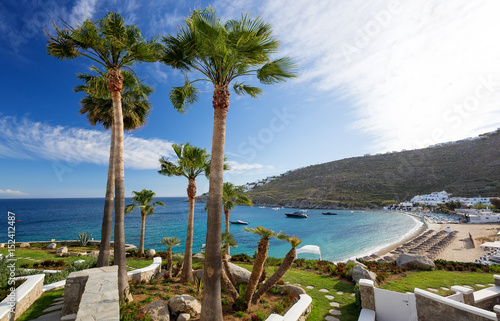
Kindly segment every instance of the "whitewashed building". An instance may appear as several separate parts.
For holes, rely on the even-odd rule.
[[[409,201],[412,203],[416,203],[430,205],[436,205],[440,203],[445,203],[449,201],[450,199],[450,194],[443,190],[444,191],[438,192],[434,192],[430,194],[424,195],[418,195],[414,197]]]
[[[488,206],[491,205],[490,199],[494,198],[496,197],[482,197],[478,196],[480,197],[467,198],[459,197],[454,197],[449,200],[454,201],[459,201],[462,205],[466,206],[470,206],[476,204],[476,203],[480,203],[484,204]]]

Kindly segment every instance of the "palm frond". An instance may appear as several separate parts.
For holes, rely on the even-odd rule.
[[[189,106],[198,100],[199,90],[195,87],[186,78],[185,84],[180,87],[173,87],[169,94],[170,99],[176,110],[181,113],[185,113]]]
[[[179,238],[175,237],[164,237],[160,242],[166,246],[170,248],[170,247],[174,247],[180,245],[181,241]]]
[[[256,98],[264,92],[260,88],[247,85],[243,84],[244,83],[235,82],[233,86],[233,88],[236,93],[237,94],[242,96],[243,95],[247,94],[254,98]]]
[[[298,76],[296,70],[297,66],[290,57],[284,57],[286,58],[281,58],[268,63],[263,66],[257,72],[257,77],[261,83],[267,84],[271,84],[283,82],[287,80],[287,78],[294,78]]]

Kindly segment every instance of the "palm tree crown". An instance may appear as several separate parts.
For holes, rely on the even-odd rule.
[[[164,237],[161,241],[161,243],[169,248],[174,247],[180,245],[181,241],[179,238],[175,237]]]
[[[242,16],[241,20],[230,20],[223,24],[217,16],[215,9],[209,7],[203,10],[195,10],[179,30],[176,36],[169,36],[161,38],[165,45],[161,61],[184,72],[195,70],[201,73],[205,78],[190,81],[186,78],[185,84],[180,87],[174,87],[170,94],[170,98],[176,110],[181,111],[197,100],[199,90],[192,85],[196,81],[203,80],[211,82],[218,87],[227,87],[234,80],[240,77],[255,75],[262,84],[272,84],[282,82],[289,78],[296,77],[295,63],[288,57],[272,60],[271,56],[278,51],[279,41],[274,38],[271,26],[260,18],[252,19],[247,15]],[[239,95],[247,94],[254,98],[262,93],[262,89],[234,81],[233,90]]]
[[[135,209],[136,205],[140,208],[141,212],[147,215],[153,214],[155,209],[156,205],[165,206],[163,202],[159,201],[153,201],[154,196],[157,195],[153,191],[144,189],[139,192],[133,191],[134,195],[132,199],[133,204],[127,205],[125,212],[127,213],[131,212]]]
[[[232,210],[237,205],[248,205],[252,206],[252,201],[249,196],[245,194],[242,186],[237,187],[233,184],[229,182],[225,182],[223,186],[223,202],[225,210]]]
[[[168,176],[183,176],[189,179],[194,179],[203,172],[208,178],[210,170],[210,156],[205,149],[198,148],[188,143],[184,145],[178,144],[173,144],[172,147],[178,159],[176,164],[163,157],[160,161],[161,170],[157,171],[161,174]]]
[[[96,74],[78,74],[77,78],[83,80],[83,84],[75,87],[74,92],[83,92],[87,94],[80,102],[82,106],[79,113],[86,116],[91,125],[102,124],[105,129],[111,128],[113,120],[113,107],[111,95],[107,89],[107,81],[105,72],[100,71],[98,68],[92,67],[91,69]],[[153,91],[153,88],[139,81],[130,71],[122,70],[123,81],[122,102],[124,129],[129,130],[136,129],[145,124],[151,109],[151,104],[148,98]]]

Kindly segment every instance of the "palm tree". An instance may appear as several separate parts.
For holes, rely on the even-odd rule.
[[[234,277],[230,268],[229,263],[228,257],[225,253],[229,247],[236,248],[238,244],[234,238],[234,236],[228,232],[223,232],[221,237],[222,241],[222,256],[224,267],[229,278],[233,286],[236,287],[237,283]]]
[[[153,214],[156,207],[156,205],[165,206],[163,202],[159,201],[153,201],[155,195],[156,195],[153,191],[144,189],[139,192],[133,191],[134,195],[132,198],[132,204],[127,205],[125,209],[125,213],[130,213],[135,209],[136,205],[140,208],[141,216],[141,224],[140,241],[138,253],[140,257],[144,255],[145,224],[145,220],[146,216]]]
[[[167,263],[168,273],[169,277],[171,277],[172,271],[172,247],[174,247],[180,245],[181,241],[179,238],[175,237],[164,237],[161,241],[161,243],[168,247],[167,254]]]
[[[182,87],[174,87],[170,94],[170,98],[175,108],[183,113],[188,106],[197,100],[199,90],[193,86],[193,82],[202,80],[211,82],[214,86],[213,97],[214,118],[212,144],[212,157],[208,207],[206,248],[203,297],[205,302],[202,307],[201,320],[222,321],[222,310],[220,294],[221,256],[220,252],[222,219],[222,193],[225,135],[226,118],[229,105],[229,87],[231,83],[235,92],[239,95],[247,94],[254,98],[262,93],[262,89],[236,81],[239,77],[255,75],[262,84],[272,84],[282,82],[297,75],[294,71],[295,65],[290,58],[270,59],[278,51],[279,41],[275,39],[270,25],[259,18],[251,19],[247,14],[239,20],[230,20],[223,24],[217,16],[215,9],[210,8],[194,10],[185,21],[185,25],[181,26],[176,36],[162,37],[165,47],[161,61],[185,73],[195,70],[204,76],[192,82],[187,79]]]
[[[259,289],[254,295],[252,299],[252,304],[256,304],[262,296],[276,284],[286,273],[292,266],[294,261],[296,257],[296,247],[300,245],[302,241],[295,236],[291,237],[287,237],[286,239],[292,247],[290,251],[286,255],[283,261],[280,266],[275,272]]]
[[[159,160],[161,168],[158,173],[168,176],[185,176],[188,180],[188,184],[187,191],[189,203],[188,222],[185,251],[183,267],[181,275],[181,282],[194,282],[192,270],[192,250],[193,236],[194,214],[196,191],[196,177],[204,172],[207,177],[209,177],[210,155],[203,149],[186,144],[184,145],[173,144],[172,147],[178,159],[176,163],[171,162],[167,159],[163,158]]]
[[[121,94],[123,87],[123,78],[121,68],[128,68],[136,62],[140,61],[153,62],[157,60],[159,47],[155,39],[147,41],[143,38],[138,28],[133,25],[124,25],[124,18],[117,13],[109,12],[104,18],[96,22],[88,19],[81,24],[73,27],[66,23],[62,29],[55,25],[55,35],[48,34],[47,47],[49,55],[62,60],[75,58],[83,56],[97,63],[105,68],[107,72],[107,86],[113,100],[113,125],[115,130],[114,143],[115,214],[114,261],[118,268],[118,287],[120,300],[130,299],[125,252],[124,216],[125,204],[123,142],[123,116]]]
[[[252,206],[252,200],[244,192],[244,190],[242,186],[237,187],[233,184],[229,182],[225,182],[223,185],[223,194],[222,198],[223,206],[225,217],[225,232],[229,233],[229,212],[237,205],[247,205]],[[225,254],[229,256],[229,246],[227,246]]]
[[[245,228],[245,230],[255,234],[261,236],[261,239],[258,244],[258,250],[247,286],[245,297],[245,301],[247,302],[247,307],[251,304],[254,293],[263,272],[265,263],[267,258],[269,243],[269,238],[278,238],[281,240],[287,239],[289,237],[283,233],[276,233],[276,232],[260,226],[253,228]]]
[[[110,240],[112,232],[113,218],[114,182],[114,161],[113,163],[114,131],[112,126],[113,114],[113,107],[111,98],[107,86],[106,74],[94,67],[90,69],[97,74],[78,74],[77,78],[82,79],[85,83],[74,88],[75,92],[83,92],[87,95],[80,101],[81,107],[79,113],[86,116],[93,127],[100,122],[106,130],[111,128],[110,153],[103,219],[101,233],[101,240],[99,254],[97,262],[97,267],[109,266],[110,250]],[[123,83],[122,103],[123,111],[123,121],[125,130],[132,130],[144,125],[151,109],[148,97],[153,91],[151,87],[142,83],[128,71],[124,70],[122,74],[124,78]]]

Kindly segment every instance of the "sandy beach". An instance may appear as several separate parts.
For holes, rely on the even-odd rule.
[[[500,223],[492,224],[472,224],[468,223],[456,224],[433,224],[425,223],[420,229],[400,242],[387,247],[375,253],[380,259],[386,256],[395,256],[389,252],[413,240],[427,231],[432,230],[436,233],[443,230],[449,225],[453,231],[459,232],[449,245],[444,248],[435,258],[452,261],[467,262],[473,262],[482,255],[480,245],[487,241],[491,241],[500,240],[500,236],[496,236],[500,229]],[[469,233],[474,240],[474,246],[470,240]]]

